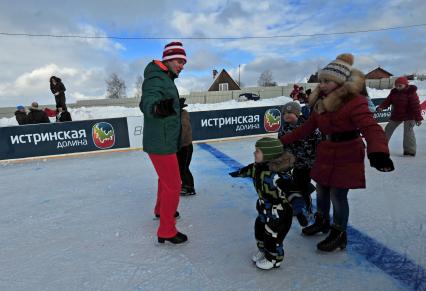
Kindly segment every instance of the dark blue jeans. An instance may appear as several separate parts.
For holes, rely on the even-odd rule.
[[[317,196],[317,211],[323,214],[327,218],[329,217],[330,207],[330,200],[333,205],[333,223],[342,229],[346,230],[348,221],[349,213],[349,208],[348,201],[347,197],[349,189],[337,188],[332,187],[328,187],[317,184],[316,188]]]

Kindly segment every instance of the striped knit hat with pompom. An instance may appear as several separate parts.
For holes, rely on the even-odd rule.
[[[172,42],[165,45],[167,46],[164,47],[162,59],[163,61],[175,59],[182,59],[186,61],[186,55],[185,51],[181,42]]]
[[[281,156],[284,152],[282,143],[278,139],[269,137],[259,139],[254,146],[262,151],[263,155],[263,160],[265,161],[269,161],[277,158]]]
[[[319,80],[325,80],[333,81],[340,85],[347,81],[351,74],[352,67],[354,60],[353,54],[345,53],[340,55],[333,61],[321,70],[319,72],[318,76]]]

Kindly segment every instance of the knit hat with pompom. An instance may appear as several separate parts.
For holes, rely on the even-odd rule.
[[[320,80],[326,80],[333,81],[340,85],[347,81],[351,74],[352,67],[354,60],[354,55],[347,53],[340,55],[333,61],[321,70],[319,72],[318,76]]]

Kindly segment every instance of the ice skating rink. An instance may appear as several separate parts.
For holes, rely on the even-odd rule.
[[[367,189],[350,191],[349,245],[346,251],[324,254],[316,252],[316,244],[323,236],[303,237],[296,218],[284,243],[285,258],[281,268],[269,271],[258,270],[249,258],[256,249],[253,231],[256,195],[250,180],[230,178],[227,173],[235,168],[252,162],[255,138],[195,145],[191,168],[195,178],[198,195],[191,197],[182,197],[179,206],[181,217],[177,222],[178,229],[189,236],[189,242],[183,245],[161,245],[156,242],[156,232],[158,221],[153,219],[157,182],[155,174],[147,155],[140,151],[58,159],[51,159],[20,163],[1,163],[0,172],[0,290],[332,290],[426,290],[426,182],[426,126],[416,127],[418,150],[416,158],[402,156],[402,127],[398,128],[390,142],[391,154],[396,170],[390,173],[382,173],[370,167],[366,160]]]

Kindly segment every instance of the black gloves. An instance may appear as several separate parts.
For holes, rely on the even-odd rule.
[[[240,170],[236,170],[238,171],[231,172],[228,174],[232,177],[238,177],[240,174]]]
[[[159,101],[160,102],[155,105],[155,113],[161,117],[166,117],[171,115],[176,114],[176,112],[173,107],[173,105],[174,99],[166,99]]]
[[[179,98],[180,108],[181,110],[186,107],[189,105],[185,104],[186,98]]]
[[[389,156],[389,154],[381,152],[374,152],[368,154],[368,157],[370,161],[370,165],[380,171],[385,172],[389,172],[394,170],[395,169],[392,161]]]

